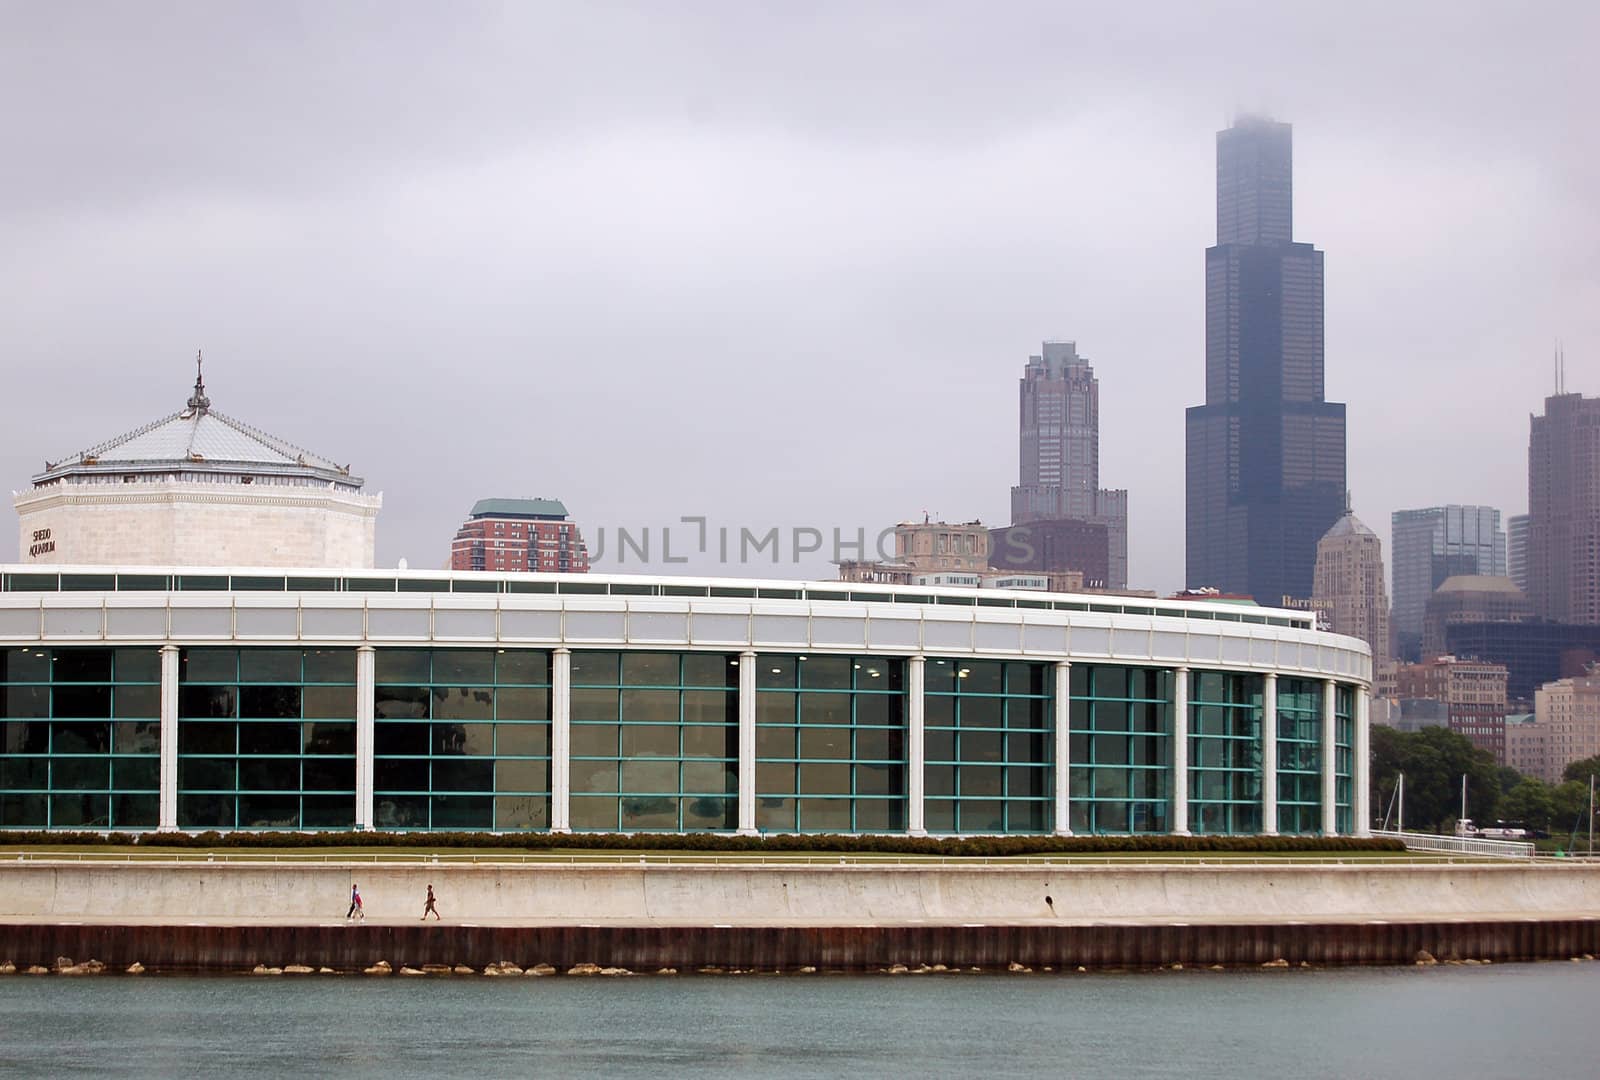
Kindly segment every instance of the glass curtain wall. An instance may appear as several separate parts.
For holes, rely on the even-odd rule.
[[[1277,707],[1277,761],[1278,829],[1281,834],[1314,835],[1322,830],[1321,772],[1322,684],[1318,681],[1285,677],[1278,680]]]
[[[1070,668],[1070,824],[1075,834],[1169,831],[1172,692],[1172,673],[1168,670],[1075,664]]]
[[[570,826],[578,831],[725,831],[737,828],[738,734],[738,657],[716,653],[639,652],[596,652],[572,654]]]
[[[160,652],[147,648],[34,648],[0,649],[0,828],[90,828],[147,829],[159,824]]]
[[[537,830],[549,827],[550,787],[550,655],[547,651],[512,649],[378,649],[375,657],[374,812],[377,827],[443,830]]]
[[[178,826],[187,829],[295,829],[350,828],[354,822],[355,770],[355,653],[353,649],[188,648],[180,651],[178,715]]]
[[[1335,732],[1335,825],[1339,835],[1350,835],[1353,831],[1353,753],[1355,714],[1355,694],[1353,688],[1340,684],[1336,689],[1334,702]]]
[[[925,662],[924,730],[925,822],[929,833],[1040,833],[1052,827],[1052,753],[1054,664],[934,659]]]
[[[1195,833],[1245,834],[1259,832],[1261,817],[1261,756],[1263,681],[1260,675],[1199,671],[1191,674],[1189,721],[1189,829]]]
[[[894,832],[906,830],[905,662],[901,658],[799,655],[762,655],[757,658],[756,696],[757,826],[764,832]]]

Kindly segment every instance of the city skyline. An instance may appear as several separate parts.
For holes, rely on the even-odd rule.
[[[884,520],[880,465],[924,431],[960,431],[970,452],[892,494],[891,519],[919,513],[1002,522],[1015,461],[1014,358],[1046,335],[1089,342],[1101,383],[1101,451],[1136,498],[1130,510],[1130,584],[1168,591],[1182,583],[1182,409],[1201,395],[1201,251],[1212,222],[1212,135],[1242,101],[1295,123],[1299,136],[1298,229],[1329,253],[1327,397],[1351,404],[1349,481],[1363,515],[1380,530],[1393,509],[1457,502],[1526,510],[1526,421],[1549,391],[1553,339],[1565,339],[1570,389],[1591,394],[1600,329],[1591,236],[1596,135],[1538,104],[1585,100],[1595,79],[1577,47],[1596,17],[1578,6],[1526,16],[1452,7],[1459,34],[1440,43],[1421,9],[1398,16],[1293,17],[1262,6],[1228,39],[1204,17],[1171,11],[1177,46],[1138,36],[1135,19],[1028,7],[1006,22],[931,13],[892,61],[855,44],[897,23],[880,12],[826,12],[794,25],[765,62],[786,73],[828,54],[845,89],[791,94],[758,74],[733,96],[729,64],[773,25],[758,12],[728,23],[682,19],[676,39],[578,20],[551,37],[571,55],[544,77],[480,51],[489,40],[544,41],[538,15],[474,13],[440,46],[402,9],[380,48],[330,49],[349,21],[306,8],[307,39],[220,12],[176,26],[105,16],[134,48],[103,53],[46,12],[23,12],[5,49],[7,89],[51,108],[13,118],[14,147],[31,168],[6,180],[4,213],[13,241],[0,270],[15,303],[0,331],[17,400],[74,400],[71,416],[10,424],[0,435],[0,466],[20,490],[44,463],[166,408],[173,374],[202,345],[209,381],[269,429],[302,432],[387,494],[377,562],[425,565],[473,498],[560,490],[583,528],[671,524],[698,513],[736,524],[872,527]],[[1064,26],[1106,45],[1069,79],[1042,62],[975,67],[976,49],[1042,49]],[[198,98],[172,78],[186,56],[232,54],[248,39],[249,63]],[[1307,45],[1375,41],[1358,92],[1334,57]],[[632,79],[566,79],[603,54],[626,59]],[[823,556],[808,564],[753,562],[740,573],[827,577]],[[1107,98],[1044,106],[1082,79],[1105,81]],[[926,71],[965,74],[948,95],[930,97]],[[428,78],[405,86],[406,58],[428,52]],[[571,107],[508,111],[498,101],[563,101]],[[1481,212],[1487,204],[1519,206],[1515,220]],[[332,110],[309,89],[332,78]],[[686,87],[678,99],[654,93],[665,80]]]

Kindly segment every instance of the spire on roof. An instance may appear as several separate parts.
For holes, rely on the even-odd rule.
[[[205,394],[202,371],[203,355],[201,351],[197,350],[196,364],[197,372],[193,395],[189,398],[186,404],[189,409],[198,412],[204,412],[209,409],[209,399]]]

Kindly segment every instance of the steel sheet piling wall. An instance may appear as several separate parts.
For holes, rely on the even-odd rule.
[[[59,957],[100,960],[114,973],[137,961],[152,972],[243,972],[255,967],[300,964],[354,973],[384,960],[395,968],[466,964],[478,969],[503,960],[526,966],[546,962],[562,970],[584,962],[648,973],[667,966],[688,973],[703,968],[793,972],[806,965],[825,970],[873,971],[899,964],[1004,970],[1013,962],[1033,968],[1146,969],[1173,965],[1255,967],[1274,961],[1317,966],[1411,964],[1423,950],[1443,961],[1475,959],[1502,962],[1562,959],[1600,953],[1600,918],[1506,922],[1457,922],[1179,925],[804,927],[544,926],[540,927],[321,925],[103,925],[16,923],[0,925],[0,957],[19,966],[53,966]]]

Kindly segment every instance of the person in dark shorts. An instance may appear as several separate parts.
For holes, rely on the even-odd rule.
[[[424,922],[429,913],[433,914],[438,921],[441,917],[436,907],[435,895],[433,887],[430,882],[427,887],[427,891],[424,912],[421,918]]]
[[[362,908],[362,901],[356,884],[352,882],[350,905],[346,917],[347,921],[353,917],[358,916],[364,920],[364,912]]]

